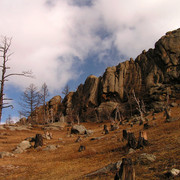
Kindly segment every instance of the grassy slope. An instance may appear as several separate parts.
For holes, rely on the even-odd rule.
[[[129,128],[131,127],[127,125],[121,126],[119,130],[111,132],[102,139],[100,140],[90,141],[90,138],[95,137],[102,136],[103,124],[99,124],[87,123],[83,124],[87,129],[91,129],[95,131],[94,135],[88,138],[83,137],[83,142],[75,143],[77,136],[71,137],[67,137],[67,128],[61,131],[52,131],[53,135],[53,140],[45,140],[45,144],[44,147],[49,144],[61,145],[58,149],[53,151],[46,151],[30,149],[22,154],[18,154],[17,157],[7,157],[3,159],[0,159],[0,179],[19,179],[23,180],[32,179],[54,179],[52,180],[61,179],[85,179],[84,176],[85,175],[111,163],[116,162],[124,157],[131,157],[135,161],[141,153],[153,153],[157,158],[155,162],[147,166],[135,165],[136,175],[137,179],[162,179],[162,174],[166,171],[173,168],[180,169],[180,120],[166,124],[164,121],[163,113],[158,113],[156,116],[156,120],[152,120],[152,116],[149,116],[151,128],[147,130],[148,138],[151,145],[141,150],[136,150],[136,152],[132,154],[126,154],[121,148],[127,143],[118,140],[122,138],[122,129]],[[44,133],[40,128],[36,128],[30,131],[5,131],[0,130],[0,133],[6,132],[8,135],[0,135],[0,151],[12,151],[21,141],[27,137],[33,136],[37,133]],[[115,173],[110,173],[99,177],[95,177],[92,179],[113,179]],[[180,117],[180,107],[174,107],[172,110],[172,117]],[[142,130],[143,126],[135,125],[130,130],[135,133],[136,137],[138,137],[139,130]],[[86,145],[86,150],[82,152],[77,152],[80,145]],[[62,138],[64,142],[57,139]]]

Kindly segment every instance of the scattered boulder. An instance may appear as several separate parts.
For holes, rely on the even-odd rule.
[[[82,125],[73,125],[73,127],[71,129],[71,134],[82,134],[80,135],[85,134],[86,130],[86,128]]]
[[[101,137],[94,137],[90,139],[91,141],[95,140],[99,140],[105,137],[103,136],[99,136]]]
[[[132,153],[136,152],[134,149],[130,148],[128,152],[128,154],[132,154]]]
[[[172,168],[174,169],[170,170],[170,174],[173,176],[178,176],[180,174],[180,170],[178,169]]]
[[[14,157],[15,155],[13,153],[7,152],[0,152],[0,158],[9,157]]]
[[[24,152],[26,149],[31,148],[31,145],[29,141],[25,140],[23,141],[14,149],[13,153],[19,154],[20,153]]]
[[[49,133],[48,131],[46,132],[42,135],[44,139],[50,140],[51,138],[52,140],[52,133]]]
[[[173,102],[169,105],[172,107],[178,107],[178,104],[174,102]]]
[[[58,148],[54,145],[48,145],[47,147],[42,150],[47,151],[52,151],[57,149]]]
[[[86,175],[86,177],[89,177],[99,175],[105,173],[111,172],[112,171],[116,171],[120,168],[122,161],[117,161],[119,162],[109,164],[106,166],[93,172]]]
[[[39,146],[43,146],[43,136],[40,134],[36,134],[35,141],[34,148],[37,148]]]
[[[152,154],[151,154],[144,153],[140,155],[137,161],[139,164],[144,165],[148,165],[156,160],[156,156]]]
[[[88,137],[89,136],[93,134],[94,133],[93,130],[86,130],[85,133]]]

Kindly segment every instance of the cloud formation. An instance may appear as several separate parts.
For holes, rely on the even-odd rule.
[[[70,80],[78,78],[81,66],[89,55],[95,54],[99,57],[99,61],[109,64],[115,60],[120,61],[120,57],[131,57],[135,58],[143,49],[153,47],[155,42],[167,31],[179,28],[180,10],[179,12],[180,0],[153,0],[149,1],[139,0],[85,0],[39,0],[35,1],[23,0],[0,0],[0,34],[9,36],[13,38],[11,50],[14,52],[10,64],[12,71],[19,72],[31,69],[36,77],[36,79],[28,80],[23,78],[20,80],[16,78],[12,78],[10,82],[19,87],[27,87],[31,81],[37,85],[41,86],[42,82],[46,82],[51,92],[55,90],[60,89]],[[93,60],[89,63],[95,63]],[[114,53],[118,54],[113,57]]]

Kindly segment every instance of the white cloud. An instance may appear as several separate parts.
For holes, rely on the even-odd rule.
[[[135,58],[142,50],[152,47],[157,40],[167,31],[175,29],[179,26],[180,13],[179,9],[180,5],[180,0],[153,0],[149,1],[139,0],[102,0],[86,1],[92,6],[84,6],[83,1],[81,0],[76,4],[71,0],[53,0],[49,1],[43,0],[12,0],[0,0],[0,34],[13,37],[12,47],[13,55],[10,64],[13,70],[17,72],[24,70],[32,69],[32,70],[37,79],[33,80],[22,78],[13,78],[10,82],[20,87],[27,87],[31,81],[40,86],[43,82],[47,83],[49,88],[52,92],[63,87],[70,79],[76,79],[79,75],[79,67],[86,57],[92,53],[99,53],[100,60],[103,60],[104,55],[107,55],[107,50],[114,44],[119,51],[126,56]],[[107,32],[107,37],[103,38],[96,32],[101,32],[101,28]]]

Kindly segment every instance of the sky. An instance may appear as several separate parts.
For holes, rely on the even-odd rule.
[[[12,37],[12,42],[10,50],[13,53],[8,64],[11,68],[8,72],[19,72],[31,70],[35,78],[11,77],[5,85],[5,91],[6,97],[11,98],[14,109],[4,109],[3,114],[2,121],[5,121],[10,114],[12,118],[18,117],[18,112],[20,108],[18,105],[21,93],[33,82],[39,89],[44,82],[47,84],[51,98],[56,95],[61,95],[62,89],[68,84],[71,91],[75,91],[79,84],[83,83],[88,76],[92,74],[99,76],[105,71],[106,67],[116,65],[123,61],[127,60],[131,57],[135,59],[144,49],[154,48],[155,42],[167,32],[173,30],[180,28],[180,1],[178,0],[90,0],[0,0],[0,36]]]

